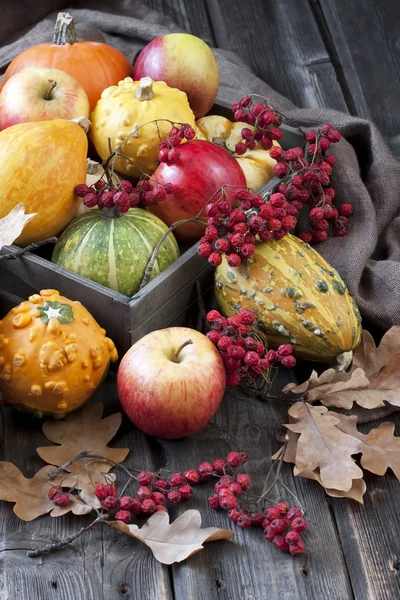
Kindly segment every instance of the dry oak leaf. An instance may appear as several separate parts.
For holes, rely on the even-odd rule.
[[[319,377],[316,371],[313,371],[309,379],[301,384],[297,385],[293,383],[288,384],[282,391],[285,393],[291,391],[292,393],[305,395],[308,402],[320,401],[326,406],[333,406],[350,409],[356,399],[355,395],[356,390],[360,397],[361,402],[363,399],[364,390],[368,388],[370,382],[362,369],[358,368],[351,373],[338,372],[331,368],[324,371]]]
[[[400,326],[393,326],[383,337],[377,348],[370,333],[364,329],[360,345],[355,349],[352,367],[349,373],[337,372],[333,369],[326,370],[319,377],[314,370],[308,380],[299,385],[289,384],[282,391],[304,395],[309,402],[320,400],[322,404],[329,407],[333,406],[351,410],[354,402],[367,409],[383,407],[385,402],[395,406],[400,406]]]
[[[191,509],[184,512],[174,521],[170,524],[168,513],[161,511],[155,512],[141,528],[136,525],[127,525],[118,521],[111,521],[110,525],[123,532],[138,539],[151,549],[155,558],[163,564],[170,564],[183,561],[193,554],[203,549],[204,542],[231,538],[235,535],[233,531],[210,527],[202,529],[200,511]]]
[[[299,472],[320,469],[321,483],[325,488],[348,492],[352,487],[354,479],[361,479],[364,474],[351,457],[360,451],[361,441],[345,433],[335,426],[340,422],[326,407],[312,405],[305,402],[297,402],[289,410],[289,415],[297,422],[284,425],[289,430],[299,434],[295,464]]]
[[[348,491],[337,490],[328,488],[324,488],[327,495],[333,497],[347,498],[355,500],[363,505],[363,496],[365,493],[367,488],[364,479],[354,479],[352,486]],[[322,485],[320,476],[318,468],[314,471],[306,470],[299,472],[295,466],[293,472],[295,476],[300,476],[317,481],[318,483]]]
[[[41,447],[37,448],[37,453],[45,462],[59,466],[63,465],[83,451],[88,450],[92,454],[104,456],[116,463],[120,463],[124,461],[129,452],[129,448],[109,448],[107,444],[116,434],[121,424],[122,418],[121,413],[115,413],[102,420],[103,408],[102,403],[94,403],[84,407],[78,411],[67,415],[65,419],[60,421],[52,420],[44,422],[42,430],[45,436],[52,442],[60,445]],[[108,473],[113,465],[104,461],[95,461],[86,457],[65,468],[75,475],[79,473],[79,478],[75,480],[79,489],[86,488],[93,489],[93,481],[98,482],[100,473]],[[63,484],[68,485],[67,480]]]
[[[37,213],[25,214],[25,208],[23,204],[19,203],[4,217],[0,219],[0,249],[4,246],[11,245],[21,234],[26,224],[34,218]]]
[[[71,511],[76,515],[87,514],[93,509],[74,497],[70,496],[71,501],[69,505],[65,507],[56,507],[48,497],[49,488],[54,484],[48,481],[47,476],[54,470],[54,466],[48,465],[42,468],[31,478],[25,478],[18,468],[12,463],[5,461],[0,461],[0,499],[15,503],[13,510],[16,515],[22,520],[27,521],[31,521],[42,515],[46,514],[50,512],[50,516],[55,517],[61,516]]]
[[[399,481],[400,479],[400,437],[394,436],[395,425],[391,422],[383,422],[377,427],[370,430],[368,434],[364,434],[357,430],[357,417],[354,415],[350,416],[334,413],[339,420],[337,427],[346,433],[358,438],[362,443],[360,449],[362,455],[361,462],[362,467],[375,474],[384,476],[388,468],[392,470]]]

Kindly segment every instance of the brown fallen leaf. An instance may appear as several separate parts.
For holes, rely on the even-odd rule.
[[[365,493],[367,488],[364,479],[354,479],[351,488],[347,491],[337,490],[328,488],[324,488],[327,495],[332,497],[347,498],[355,500],[363,505],[363,496]],[[294,466],[294,476],[300,476],[317,481],[318,483],[322,485],[318,468],[314,471],[305,470],[300,473]]]
[[[297,444],[297,449],[295,463],[299,472],[306,471],[315,471],[318,467],[320,471],[321,484],[326,488],[347,492],[352,488],[354,479],[361,479],[363,475],[362,471],[356,464],[352,456],[360,451],[361,441],[354,437],[345,433],[338,428],[339,419],[325,407],[312,405],[305,402],[297,402],[289,410],[289,415],[297,422],[284,426],[291,431],[300,434]]]
[[[308,380],[299,385],[289,384],[282,390],[286,393],[290,392],[304,396],[307,401],[312,402],[319,400],[324,406],[351,409],[354,402],[367,409],[372,409],[385,406],[385,402],[395,406],[400,406],[400,326],[393,326],[383,337],[377,348],[371,335],[368,331],[363,331],[361,343],[355,350],[352,368],[348,373],[338,372],[333,369],[328,369],[319,376],[314,370]]]
[[[127,525],[118,521],[113,521],[109,524],[123,532],[138,539],[149,547],[158,561],[168,565],[185,560],[193,554],[203,549],[203,542],[232,538],[236,534],[231,530],[226,530],[213,527],[201,529],[201,516],[198,510],[187,510],[174,521],[169,524],[169,515],[162,511],[156,511],[140,529],[137,525]]]
[[[44,435],[52,442],[60,445],[41,447],[37,448],[38,455],[46,462],[58,466],[63,465],[83,451],[88,450],[92,454],[104,456],[116,463],[120,463],[124,461],[129,452],[129,448],[110,448],[107,444],[116,434],[121,424],[122,418],[121,413],[115,413],[102,420],[103,408],[102,403],[94,403],[84,407],[78,411],[67,415],[66,419],[61,421],[52,420],[44,422],[43,429]],[[104,461],[83,458],[66,468],[66,470],[74,474],[74,479],[79,489],[86,488],[93,491],[93,485],[99,481],[101,473],[108,473],[113,465]],[[64,484],[69,485],[72,480],[65,479]]]
[[[48,465],[39,470],[31,479],[25,478],[19,470],[12,462],[0,461],[0,499],[15,503],[13,510],[16,515],[21,519],[25,521],[31,521],[42,515],[46,514],[50,512],[50,516],[55,517],[61,516],[69,512],[79,515],[89,513],[92,509],[78,499],[70,496],[70,504],[65,507],[56,507],[52,501],[48,498],[48,493],[54,482],[49,483],[47,476],[54,470],[54,466]]]
[[[391,422],[386,422],[382,423],[377,427],[370,430],[368,434],[364,434],[357,430],[357,417],[336,414],[340,421],[337,427],[349,434],[359,439],[362,443],[360,449],[362,467],[375,474],[383,476],[390,467],[399,481],[400,479],[400,437],[394,436],[395,424]]]
[[[0,249],[4,246],[11,245],[21,234],[26,224],[32,220],[36,215],[38,213],[25,214],[25,208],[23,204],[19,203],[4,217],[0,219]]]

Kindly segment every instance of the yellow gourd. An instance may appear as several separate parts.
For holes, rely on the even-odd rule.
[[[104,90],[91,116],[91,137],[97,152],[104,161],[110,155],[109,140],[113,151],[118,147],[127,158],[118,157],[114,164],[115,170],[121,173],[135,177],[140,177],[140,169],[147,174],[152,174],[158,165],[158,144],[161,139],[165,139],[166,135],[173,126],[169,121],[176,123],[189,123],[194,129],[195,125],[194,114],[190,108],[186,94],[178,89],[171,88],[163,81],[154,82],[147,76],[138,81],[134,81],[129,76],[115,85]],[[157,125],[150,122],[157,119],[167,119]],[[131,161],[137,163],[139,170]]]
[[[0,390],[5,400],[18,408],[27,410],[40,418],[46,413],[61,418],[64,414],[80,407],[89,397],[101,382],[107,371],[110,361],[116,361],[118,356],[114,343],[80,302],[70,300],[60,295],[56,290],[48,289],[34,295],[11,310],[0,323]]]
[[[72,220],[79,206],[80,202],[74,191],[76,186],[85,182],[86,176],[86,159],[88,144],[85,129],[89,121],[85,117],[75,122],[61,119],[45,121],[21,123],[7,128],[0,132],[0,218],[4,217],[20,202],[24,204],[26,213],[36,213],[35,217],[27,224],[15,244],[24,245],[43,240],[56,235]]]
[[[284,343],[290,343],[296,356],[312,360],[331,363],[337,362],[344,368],[351,362],[352,350],[359,344],[361,333],[361,320],[358,308],[337,271],[330,266],[316,250],[293,235],[288,234],[280,241],[257,242],[255,253],[247,263],[235,268],[228,267],[225,257],[215,273],[215,292],[218,303],[224,315],[230,316],[242,308],[251,309],[255,314],[258,322],[272,348]]]
[[[229,151],[233,152],[246,177],[247,186],[255,192],[267,183],[274,175],[273,169],[276,161],[270,157],[269,151],[262,148],[258,141],[254,150],[247,150],[245,154],[240,156],[234,153],[236,144],[242,140],[241,131],[244,127],[254,130],[253,127],[243,122],[232,122],[228,119],[222,116],[216,115],[210,115],[201,118],[196,121],[196,134],[195,139],[200,139],[215,142],[226,146]],[[273,144],[279,146],[278,142],[274,141]]]

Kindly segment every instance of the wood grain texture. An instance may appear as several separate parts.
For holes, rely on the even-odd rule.
[[[198,36],[210,45],[215,45],[215,41],[211,24],[204,0],[144,0],[143,4],[168,16],[172,19],[183,29],[188,33]]]
[[[398,100],[400,93],[400,41],[399,34],[400,12],[400,3],[388,0],[322,0],[310,0],[312,4],[320,10],[337,56],[352,100],[352,112],[373,121],[388,140],[392,149],[396,154],[400,154],[400,120],[398,108]]]
[[[239,2],[228,0],[206,0],[207,5],[214,29],[217,46],[237,52],[256,74],[274,89],[289,98],[299,106],[322,106],[346,111],[346,103],[336,77],[336,73],[322,39],[309,4],[307,0],[282,0],[278,2],[259,0],[246,0]]]
[[[331,500],[332,509],[336,522],[352,586],[356,600],[386,600],[400,597],[400,551],[399,536],[400,508],[398,500],[400,489],[400,483],[389,469],[385,476],[379,477],[366,473],[365,479],[367,486],[367,492],[364,497],[365,502],[364,506],[352,502],[335,499]],[[398,413],[386,419],[396,423],[396,435],[400,435],[400,417]],[[360,430],[366,433],[372,428],[379,425],[375,422],[368,425],[360,426]]]

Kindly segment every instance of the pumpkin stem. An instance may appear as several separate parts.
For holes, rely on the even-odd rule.
[[[51,94],[53,90],[57,85],[57,82],[53,80],[49,80],[49,82],[51,85],[47,93],[44,98],[46,100],[51,100]]]
[[[180,345],[175,354],[173,358],[173,362],[177,362],[178,357],[182,349],[188,345],[193,344],[193,341],[190,339],[188,339]]]
[[[139,86],[136,91],[136,98],[141,101],[150,100],[154,97],[153,84],[153,80],[149,77],[142,77],[139,82]]]
[[[61,45],[65,45],[66,43],[73,44],[78,41],[77,37],[74,23],[73,18],[69,13],[59,12],[57,18],[54,31],[52,43],[54,44]]]
[[[100,163],[97,162],[89,158],[87,158],[87,174],[97,174],[100,166],[101,166]]]

